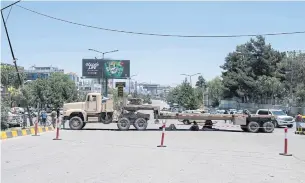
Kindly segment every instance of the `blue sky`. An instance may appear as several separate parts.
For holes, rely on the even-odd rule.
[[[76,72],[81,76],[81,63],[83,58],[102,57],[98,53],[87,51],[89,47],[103,52],[116,49],[120,51],[104,56],[115,59],[131,59],[131,74],[139,74],[135,79],[142,82],[148,82],[164,84],[171,84],[180,83],[184,78],[181,73],[191,74],[201,72],[205,78],[209,80],[216,76],[221,75],[221,70],[219,66],[223,64],[225,56],[235,49],[236,45],[244,43],[251,38],[171,38],[133,35],[109,32],[81,27],[60,22],[40,16],[24,10],[18,7],[14,7],[11,12],[7,24],[14,50],[19,64],[27,68],[32,65],[41,66],[47,66],[51,65],[63,68],[67,72]],[[104,2],[21,2],[20,5],[39,12],[68,20],[107,28],[141,32],[149,32],[165,34],[208,35],[250,34],[280,32],[305,31],[305,2]],[[277,36],[266,37],[267,42],[271,43],[273,47],[281,51],[294,49],[305,50],[305,34]],[[2,23],[1,28],[1,62],[11,63],[12,61]],[[3,7],[11,2],[2,2]],[[7,14],[9,9],[4,12]]]

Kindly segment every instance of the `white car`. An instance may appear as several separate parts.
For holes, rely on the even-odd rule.
[[[275,123],[275,127],[286,126],[289,128],[292,128],[294,123],[294,118],[290,116],[287,115],[284,111],[277,109],[260,109],[255,113],[258,115],[271,115],[275,116],[276,121]]]

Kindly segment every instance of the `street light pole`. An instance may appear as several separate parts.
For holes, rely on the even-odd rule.
[[[195,76],[200,74],[202,73],[197,73],[195,74],[190,75],[188,74],[179,74],[181,75],[188,76],[190,80],[190,84],[192,87],[192,80],[191,80],[193,76]]]
[[[108,53],[118,52],[120,50],[115,50],[104,52],[99,51],[94,49],[88,49],[89,51],[98,52],[96,53],[101,53],[102,54],[102,58],[104,61],[104,55]],[[108,93],[108,78],[106,77],[105,79],[104,77],[105,81],[105,95],[103,95],[107,97]],[[113,83],[113,78],[112,81]],[[101,79],[103,80],[103,78]]]
[[[2,19],[6,34],[10,49],[11,55],[13,59],[13,61],[17,74],[20,86],[22,87],[23,83],[20,76],[18,68],[16,61],[16,60],[12,46],[8,32],[5,20],[3,14],[3,10],[5,10],[5,9],[10,7],[20,2],[20,1],[21,0],[17,1],[1,9],[1,15]],[[27,103],[27,99],[26,101],[26,106],[29,117],[30,124],[32,127],[33,123],[31,117],[30,111]]]
[[[130,76],[129,79],[129,96],[131,93],[131,89],[130,87],[131,83],[131,78],[137,76],[137,74]]]

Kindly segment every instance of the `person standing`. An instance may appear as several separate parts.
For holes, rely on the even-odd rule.
[[[302,127],[301,123],[303,122],[302,116],[299,112],[295,119],[296,125],[296,131],[302,131]]]
[[[45,110],[43,110],[41,114],[42,122],[42,124],[45,128],[46,124],[47,114]]]
[[[53,108],[51,114],[52,122],[53,128],[56,128],[56,117],[57,113],[55,109],[56,108]]]
[[[226,109],[224,113],[225,114],[229,114],[229,113]],[[227,121],[228,120],[225,120],[225,124]]]

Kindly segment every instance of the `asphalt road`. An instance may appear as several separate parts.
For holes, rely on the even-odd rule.
[[[37,183],[46,182],[87,183],[177,183],[203,182],[216,183],[265,183],[269,182],[298,183],[305,182],[305,136],[293,135],[293,129],[289,129],[288,137],[289,141],[289,152],[294,155],[290,157],[280,156],[279,153],[283,151],[283,144],[284,138],[283,129],[277,129],[271,134],[260,133],[256,134],[242,132],[237,128],[233,128],[228,131],[199,131],[195,132],[185,131],[167,131],[165,137],[165,148],[155,147],[160,144],[161,131],[129,131],[125,132],[112,130],[103,130],[103,128],[116,129],[116,124],[105,125],[93,124],[87,126],[83,131],[62,130],[60,136],[62,141],[53,141],[55,133],[49,132],[37,137],[31,136],[20,137],[6,140],[2,142],[1,176],[2,182],[8,183],[25,182]],[[149,123],[150,128],[159,128],[155,123]],[[178,123],[175,121],[168,121],[168,123]],[[217,125],[223,125],[222,121]],[[186,126],[177,126],[182,128]]]

